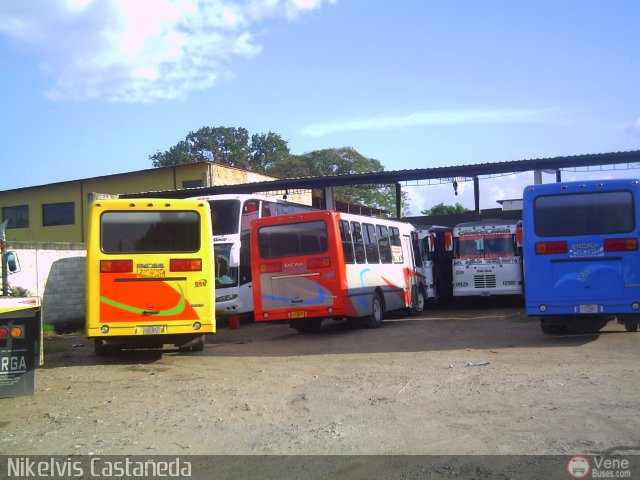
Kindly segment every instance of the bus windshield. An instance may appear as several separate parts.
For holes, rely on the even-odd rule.
[[[215,284],[216,288],[226,288],[238,286],[238,267],[230,267],[230,254],[233,244],[228,243],[226,244],[216,244],[215,249],[215,271],[216,279]]]
[[[328,248],[327,233],[327,224],[323,221],[312,221],[299,223],[276,225],[262,227],[258,231],[258,243],[259,253],[261,257],[266,259],[320,253],[326,252]]]
[[[509,234],[496,234],[492,235],[471,235],[457,238],[457,253],[456,257],[462,259],[491,258],[514,257],[516,253],[513,235]]]
[[[220,200],[213,200],[209,201],[211,208],[211,214],[213,227],[213,235],[225,235],[238,234],[240,211],[240,201],[236,199],[222,199]]]
[[[101,248],[104,253],[185,252],[194,252],[200,249],[200,218],[197,212],[193,211],[106,211],[101,216]]]
[[[534,202],[533,210],[535,234],[541,237],[591,235],[602,234],[627,233],[635,229],[633,198],[630,191],[604,191],[573,194],[549,195],[537,197]]]

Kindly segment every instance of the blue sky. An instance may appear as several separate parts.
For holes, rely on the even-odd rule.
[[[166,150],[202,126],[246,127],[250,134],[272,131],[284,137],[295,155],[322,148],[350,146],[391,170],[634,150],[640,149],[640,3],[635,0],[601,1],[525,1],[335,0],[175,0],[0,0],[0,140],[3,171],[0,177],[0,190],[150,168],[149,154]],[[412,214],[442,201],[473,207],[472,185],[466,182],[456,198],[450,186],[409,186]],[[518,197],[533,175],[526,174],[481,180],[482,208],[497,206],[495,200]],[[564,179],[611,176],[638,176],[638,169],[620,172],[564,173]]]

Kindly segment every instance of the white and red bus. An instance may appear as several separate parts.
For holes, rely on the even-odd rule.
[[[318,330],[324,317],[339,320],[347,318],[364,318],[367,328],[377,328],[381,326],[385,312],[394,310],[417,308],[424,305],[425,293],[424,277],[418,273],[416,266],[422,263],[415,228],[408,223],[323,210],[264,218],[251,222],[251,250],[255,321],[288,321],[292,327],[301,332]]]
[[[485,220],[458,224],[453,230],[454,246],[453,271],[453,296],[457,298],[475,296],[514,295],[523,296],[522,249],[522,222],[513,220]]]

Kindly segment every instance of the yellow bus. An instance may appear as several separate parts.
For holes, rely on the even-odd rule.
[[[211,240],[211,218],[209,203],[203,200],[147,199],[104,199],[91,203],[87,238],[86,303],[87,307],[86,336],[95,340],[96,355],[105,355],[123,348],[158,348],[171,343],[184,351],[202,351],[206,334],[215,332],[213,248]]]

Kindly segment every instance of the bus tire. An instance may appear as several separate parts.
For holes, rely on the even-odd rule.
[[[304,333],[312,333],[317,332],[321,329],[322,318],[308,318],[306,319],[301,319],[291,322],[291,327],[295,329],[299,334]]]
[[[543,324],[541,324],[541,329],[544,334],[551,334],[555,332],[555,327],[551,325]]]
[[[198,336],[179,346],[179,352],[199,351],[203,351],[205,343],[205,335],[198,335]]]
[[[94,341],[94,348],[96,356],[107,356],[114,352],[114,349],[105,342],[104,340],[96,338]]]
[[[412,294],[412,300],[415,300],[415,304],[411,307],[410,311],[411,315],[418,315],[425,311],[426,303],[426,298],[424,290],[422,287],[415,287],[414,285],[413,290],[414,294]]]
[[[625,330],[628,332],[637,332],[638,330],[638,323],[625,323]]]
[[[378,293],[374,293],[372,300],[371,309],[371,314],[367,318],[365,325],[366,328],[372,329],[376,328],[380,328],[382,324],[384,315],[384,306],[381,298]]]
[[[198,337],[193,343],[190,350],[199,352],[204,350],[205,342],[205,335],[203,334]]]

